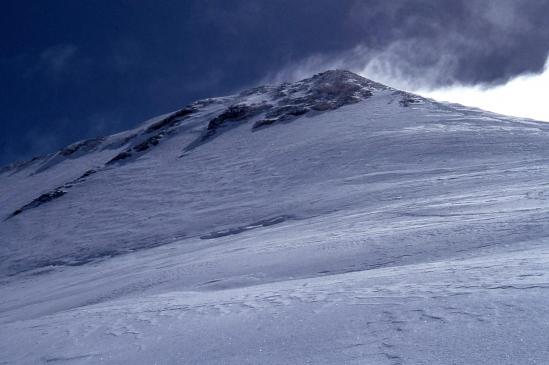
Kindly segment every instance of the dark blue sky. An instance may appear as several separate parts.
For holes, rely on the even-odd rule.
[[[549,1],[473,0],[466,1],[418,0],[375,1],[363,0],[221,0],[213,1],[77,0],[19,1],[3,0],[0,18],[2,41],[0,47],[0,165],[51,151],[78,140],[111,133],[131,127],[147,118],[173,110],[199,98],[222,95],[272,79],[274,75],[290,75],[293,67],[307,65],[307,71],[318,71],[334,63],[353,69],[361,68],[373,55],[398,48],[392,59],[395,67],[407,77],[418,80],[438,65],[442,55],[451,60],[454,67],[427,81],[433,84],[464,83],[499,83],[517,74],[541,71],[549,48]],[[414,44],[412,52],[404,52],[394,44]]]

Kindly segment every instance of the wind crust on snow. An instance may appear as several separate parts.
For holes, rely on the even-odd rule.
[[[426,101],[420,97],[393,89],[344,70],[332,70],[314,75],[310,78],[293,83],[285,83],[273,86],[262,86],[244,91],[235,97],[229,98],[232,102],[228,107],[209,121],[200,136],[182,149],[182,156],[212,139],[221,133],[241,124],[253,121],[252,132],[277,124],[290,122],[304,116],[330,111],[368,99],[376,92],[390,90],[400,97],[399,104],[404,107]],[[128,131],[123,138],[95,138],[74,143],[52,155],[35,158],[29,162],[17,163],[3,168],[0,173],[16,173],[33,161],[43,161],[31,174],[38,174],[68,159],[78,158],[84,154],[109,149],[123,149],[101,165],[89,170],[95,173],[114,165],[130,162],[147,153],[165,139],[180,132],[180,127],[182,123],[205,107],[219,101],[215,99],[200,100],[142,128],[135,132]],[[66,194],[74,184],[84,182],[86,176],[82,176],[50,191],[43,192],[36,198],[14,211],[4,219],[7,220],[27,211],[59,198]]]

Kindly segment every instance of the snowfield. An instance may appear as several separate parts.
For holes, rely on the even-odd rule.
[[[202,100],[117,135],[76,143],[58,152],[0,169],[0,364],[495,364],[549,364],[549,125],[425,99],[380,85],[345,71],[330,71],[296,83],[261,87],[226,97]]]

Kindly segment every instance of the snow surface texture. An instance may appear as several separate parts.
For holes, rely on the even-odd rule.
[[[548,364],[549,356],[549,125],[424,99],[380,85],[345,71],[330,71],[298,83],[256,88],[233,96],[198,101],[178,111],[150,120],[136,129],[107,137],[76,143],[56,153],[0,169],[0,364],[495,364]]]

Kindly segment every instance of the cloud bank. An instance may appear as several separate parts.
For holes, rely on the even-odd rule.
[[[413,90],[419,94],[439,100],[454,102],[487,110],[502,114],[539,120],[549,122],[549,109],[547,101],[547,92],[549,89],[549,58],[543,72],[539,74],[530,74],[519,76],[510,80],[504,84],[492,87],[455,85],[448,87],[429,90]]]
[[[433,98],[478,107],[500,113],[549,121],[549,108],[542,99],[544,90],[549,90],[547,66],[547,57],[549,50],[549,26],[545,20],[549,14],[549,2],[537,1],[522,2],[510,0],[424,1],[398,1],[384,2],[354,1],[347,18],[350,28],[357,32],[364,32],[364,38],[349,49],[331,54],[327,52],[314,54],[269,76],[274,81],[299,79],[329,68],[343,68],[352,70],[364,76],[400,89],[418,93]]]

